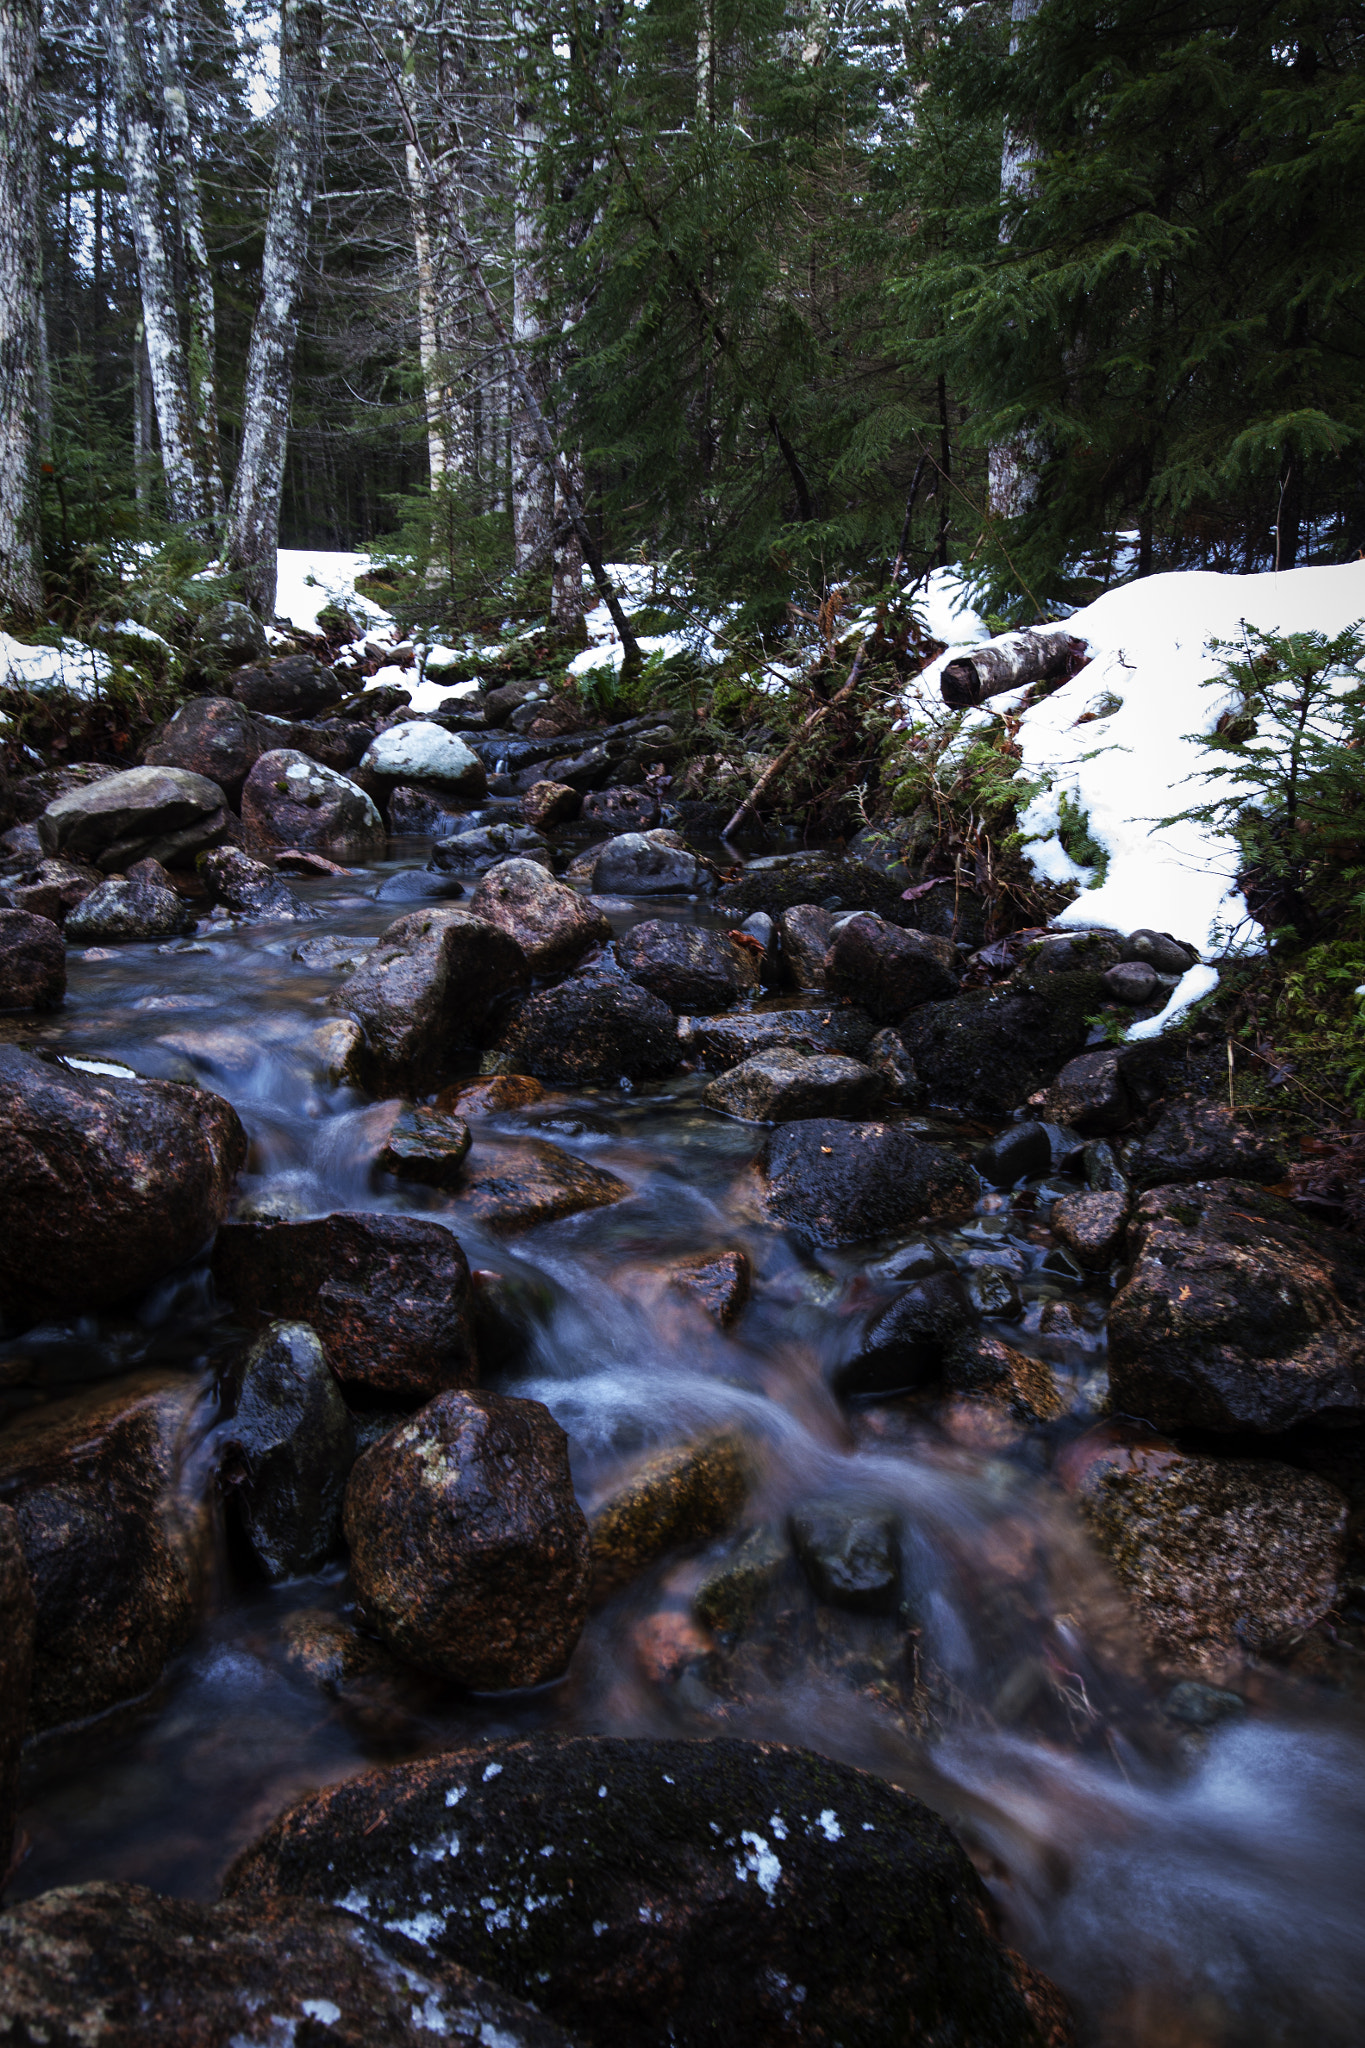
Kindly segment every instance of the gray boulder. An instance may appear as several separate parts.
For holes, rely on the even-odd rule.
[[[539,1079],[572,1084],[644,1078],[669,1072],[679,1063],[680,1053],[675,1018],[663,1003],[633,983],[614,981],[604,976],[584,974],[529,999],[500,1047],[507,1071],[529,1074]]]
[[[425,720],[412,720],[389,727],[375,736],[364,754],[361,765],[373,775],[399,783],[420,783],[448,794],[473,799],[486,793],[488,776],[481,760],[458,735]]]
[[[275,1580],[316,1568],[339,1544],[344,1489],[356,1452],[354,1425],[317,1333],[306,1322],[273,1322],[229,1377],[226,1394],[232,1413],[218,1434],[219,1474],[252,1551],[268,1578]]]
[[[708,1085],[703,1098],[707,1107],[746,1121],[781,1123],[809,1117],[857,1117],[872,1114],[882,1105],[886,1092],[885,1078],[860,1062],[840,1054],[805,1054],[791,1047],[775,1047],[731,1068]]]
[[[380,1085],[421,1085],[440,1076],[459,1050],[481,1043],[495,1026],[497,1011],[528,984],[529,973],[524,953],[512,938],[487,921],[455,907],[437,906],[405,914],[388,927],[361,967],[330,998],[333,1007],[355,1016],[363,1031]]]
[[[302,902],[268,865],[252,858],[237,847],[219,847],[201,858],[200,870],[212,901],[240,915],[299,922],[315,920],[320,913]]]
[[[955,946],[947,939],[897,927],[870,912],[859,913],[838,924],[832,931],[824,962],[824,986],[832,993],[855,999],[879,1024],[890,1024],[922,1004],[948,999],[956,993],[961,978]]]
[[[830,1005],[820,1008],[795,1007],[779,1004],[715,1016],[681,1017],[678,1028],[680,1044],[687,1055],[701,1058],[710,1069],[730,1067],[773,1047],[788,1046],[809,1052],[845,1053],[860,1058],[869,1047],[875,1030],[865,1012],[848,1005]]]
[[[737,949],[725,935],[693,925],[649,919],[638,924],[616,943],[616,956],[631,979],[678,1013],[706,1013],[728,1008],[755,979],[749,963],[737,957]]]
[[[777,919],[783,961],[790,981],[798,990],[823,989],[825,985],[825,958],[831,939],[836,913],[816,903],[799,903],[780,911]]]
[[[432,866],[438,870],[467,874],[480,874],[510,858],[533,860],[547,869],[551,867],[550,851],[543,838],[529,827],[507,824],[495,824],[466,830],[439,840],[432,850]]]
[[[308,719],[340,702],[345,692],[333,672],[307,653],[296,653],[277,660],[245,666],[230,677],[227,686],[234,700],[251,712],[289,719]]]
[[[5,907],[30,913],[62,926],[70,911],[99,885],[102,875],[87,863],[44,858],[33,868],[21,872],[0,889],[0,901]]]
[[[608,840],[598,853],[594,864],[592,886],[595,893],[634,895],[707,893],[715,886],[711,869],[684,846],[667,843],[651,834],[629,832]]]
[[[143,754],[144,765],[180,769],[194,773],[219,786],[230,806],[239,804],[244,780],[263,749],[251,716],[240,704],[224,697],[202,696],[185,702]]]
[[[242,791],[242,818],[249,850],[259,855],[288,847],[314,851],[342,861],[369,859],[383,852],[386,836],[382,819],[368,795],[347,777],[327,768],[292,748],[264,753],[253,766]]]
[[[844,1121],[825,1117],[790,1123],[779,1127],[768,1141],[762,1163],[768,1214],[815,1244],[833,1245],[854,1242],[904,1228],[922,1220],[956,1219],[971,1211],[979,1188],[974,1174],[947,1148],[924,1141],[903,1127],[874,1121]]]
[[[470,911],[509,935],[520,947],[533,974],[544,975],[570,970],[592,949],[610,941],[612,929],[606,915],[532,859],[511,858],[487,870],[470,900]]]
[[[195,634],[194,646],[200,658],[216,669],[233,669],[244,663],[264,660],[269,654],[269,641],[263,624],[244,603],[228,599],[213,607],[202,616]]]
[[[18,909],[0,909],[0,1010],[48,1010],[60,1007],[65,998],[66,984],[65,946],[59,926],[49,918]]]
[[[155,859],[143,859],[123,875],[110,876],[80,902],[69,915],[65,929],[68,940],[77,944],[102,943],[111,940],[144,940],[169,937],[189,929],[195,920],[192,906],[176,891],[165,869]]]
[[[119,773],[56,798],[38,819],[39,836],[47,854],[90,861],[107,873],[124,872],[136,862],[151,858],[170,866],[191,860],[194,854],[218,843],[228,835],[229,820],[222,788],[198,773],[171,767],[146,766]]]

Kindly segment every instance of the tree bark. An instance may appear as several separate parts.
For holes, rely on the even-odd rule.
[[[445,397],[440,360],[438,311],[431,237],[426,217],[422,184],[415,150],[408,144],[405,153],[412,216],[418,292],[419,354],[427,432],[430,483],[433,490],[439,490],[450,464]]]
[[[1089,659],[1087,644],[1060,626],[1012,633],[984,643],[947,663],[939,675],[942,701],[951,708],[967,708],[1031,682],[1051,680],[1072,674]]]
[[[39,569],[38,412],[37,372],[39,339],[40,249],[37,212],[38,168],[35,86],[40,10],[39,0],[0,0],[0,612],[21,620],[41,613],[43,598]]]
[[[1047,451],[1040,436],[1026,431],[994,444],[988,450],[988,508],[994,518],[1013,518],[1031,508],[1038,498],[1039,473]],[[1027,195],[1033,184],[1027,138],[1007,128],[1002,145],[1000,188],[1002,202]],[[1012,0],[1010,56],[1017,54],[1020,25],[1037,15],[1042,0]],[[1007,244],[1011,236],[1007,219],[1001,219],[1000,241]]]
[[[126,203],[137,265],[150,376],[159,429],[168,514],[172,522],[205,531],[212,526],[213,504],[198,467],[188,368],[181,339],[172,265],[165,234],[166,215],[142,52],[141,24],[135,20],[127,0],[104,0],[105,31],[122,153]]]
[[[202,501],[217,533],[222,532],[225,510],[219,443],[216,380],[216,320],[212,272],[208,255],[199,188],[194,164],[188,102],[181,70],[179,0],[158,0],[160,66],[165,114],[164,139],[177,197],[187,282],[188,345],[187,364],[188,404]]]
[[[277,591],[279,514],[291,403],[299,289],[305,263],[313,193],[320,151],[322,0],[283,0],[281,15],[280,78],[276,151],[264,249],[260,303],[253,326],[248,358],[241,453],[230,506],[227,557],[248,601],[264,618],[273,618]]]
[[[513,11],[515,50],[513,154],[515,195],[513,307],[512,334],[542,414],[548,407],[548,388],[543,357],[536,352],[543,337],[540,308],[545,296],[539,198],[535,183],[542,137],[536,101],[535,18],[531,10],[520,6]],[[540,458],[539,440],[529,413],[523,405],[514,413],[512,427],[512,495],[515,562],[518,572],[527,572],[553,551],[555,482]]]

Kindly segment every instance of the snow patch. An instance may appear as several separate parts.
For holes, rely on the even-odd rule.
[[[834,1842],[843,1838],[844,1831],[832,1809],[823,1809],[817,1818],[817,1824],[829,1842]]]
[[[330,603],[336,603],[365,624],[392,625],[391,616],[370,599],[356,592],[355,579],[369,571],[372,557],[366,552],[280,549],[278,553],[276,612],[300,630],[317,633],[319,612]]]
[[[341,2017],[341,2008],[329,1999],[323,1998],[301,2000],[301,2011],[308,2017],[326,2026],[334,2026]]]
[[[102,685],[114,672],[110,658],[76,639],[66,636],[59,647],[27,645],[0,631],[0,686],[38,690],[63,689],[83,699],[97,697]]]

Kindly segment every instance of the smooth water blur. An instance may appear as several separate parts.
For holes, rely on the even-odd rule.
[[[322,1691],[297,1655],[300,1633],[350,1609],[342,1567],[266,1589],[225,1544],[205,1625],[143,1721],[102,1746],[56,1757],[22,1820],[33,1845],[10,1896],[100,1877],[126,1878],[190,1896],[213,1897],[227,1862],[293,1796],[382,1759],[532,1729],[744,1734],[810,1745],[918,1792],[958,1827],[999,1902],[1008,1935],[1074,1998],[1088,2039],[1127,2048],[1252,2048],[1365,2040],[1365,1743],[1338,1710],[1280,1684],[1237,1721],[1195,1738],[1172,1731],[1126,1611],[1049,1472],[1056,1448],[1095,1417],[1104,1396],[1104,1283],[1055,1270],[1046,1203],[1069,1182],[986,1196],[966,1227],[812,1256],[761,1221],[753,1163],[764,1133],[705,1111],[700,1075],[656,1085],[565,1093],[475,1125],[480,1146],[540,1136],[621,1176],[632,1199],[505,1241],[460,1224],[471,1265],[500,1274],[533,1308],[525,1358],[497,1384],[546,1402],[569,1434],[578,1491],[589,1508],[644,1451],[725,1426],[745,1433],[757,1475],[744,1529],[731,1543],[667,1561],[592,1619],[564,1682],[526,1696],[480,1700],[384,1679]],[[316,1034],[340,974],[305,967],[294,949],[322,933],[372,939],[402,910],[414,857],[367,874],[294,885],[322,915],[316,924],[243,926],[184,942],[72,952],[67,1009],[18,1033],[63,1051],[217,1089],[236,1105],[252,1140],[242,1199],[305,1215],[347,1206],[443,1212],[446,1196],[372,1176],[391,1109],[329,1082]],[[1034,1432],[982,1412],[903,1399],[848,1410],[829,1389],[871,1308],[893,1297],[898,1279],[937,1262],[996,1272],[996,1333],[1048,1360],[1070,1405],[1065,1420]],[[747,1533],[828,1492],[897,1517],[908,1613],[863,1617],[817,1604],[793,1562],[777,1573],[738,1642],[711,1640],[693,1618],[693,1594]],[[0,1402],[10,1409],[149,1362],[200,1375],[206,1388],[235,1335],[201,1267],[169,1278],[133,1314],[31,1330],[0,1359]],[[751,1255],[753,1297],[728,1333],[661,1284],[662,1259],[737,1246]],[[618,931],[640,917],[712,918],[703,906],[656,900],[608,906]]]

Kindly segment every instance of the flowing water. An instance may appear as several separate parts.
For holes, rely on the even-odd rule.
[[[880,1773],[931,1802],[959,1829],[997,1899],[1009,1938],[1068,1990],[1091,2042],[1223,2048],[1365,2040],[1365,1742],[1343,1706],[1272,1676],[1252,1683],[1246,1712],[1194,1735],[1163,1713],[1163,1689],[1145,1670],[1127,1616],[1052,1474],[1059,1449],[1093,1423],[1104,1393],[1104,1284],[1064,1270],[1045,1225],[1050,1197],[1075,1185],[1063,1180],[984,1197],[965,1227],[814,1256],[759,1219],[751,1165],[765,1134],[704,1110],[699,1074],[558,1096],[475,1126],[484,1146],[536,1132],[630,1182],[633,1199],[502,1241],[460,1228],[471,1265],[501,1273],[533,1307],[526,1355],[496,1384],[546,1402],[569,1433],[579,1494],[590,1507],[645,1452],[725,1425],[745,1433],[759,1476],[743,1530],[729,1543],[664,1563],[591,1620],[566,1681],[527,1696],[459,1697],[387,1680],[324,1694],[294,1654],[301,1630],[349,1609],[344,1568],[266,1588],[224,1544],[201,1633],[140,1723],[40,1779],[22,1821],[32,1844],[10,1898],[100,1876],[209,1899],[234,1852],[302,1789],[429,1748],[530,1730],[758,1735],[805,1744]],[[338,976],[310,971],[292,955],[318,932],[372,937],[404,909],[400,877],[426,857],[416,844],[384,869],[297,885],[324,922],[227,928],[195,941],[72,952],[67,1009],[26,1033],[74,1055],[213,1087],[234,1102],[252,1138],[244,1195],[307,1214],[357,1207],[442,1211],[441,1194],[373,1179],[371,1162],[386,1114],[350,1090],[326,1085],[311,1037]],[[1065,1420],[1031,1431],[963,1403],[841,1407],[828,1385],[867,1314],[905,1274],[937,1261],[995,1274],[995,1332],[1050,1362],[1071,1408]],[[817,1604],[794,1563],[777,1572],[738,1642],[711,1640],[693,1617],[692,1596],[726,1551],[812,1497],[836,1492],[898,1517],[912,1614],[864,1617]],[[166,1281],[133,1317],[44,1326],[7,1347],[0,1396],[11,1407],[148,1363],[200,1375],[211,1432],[213,1371],[237,1337],[201,1267]],[[750,1304],[725,1334],[658,1285],[661,1259],[739,1244],[754,1262]],[[715,921],[704,905],[655,900],[607,905],[618,928],[659,915]]]

